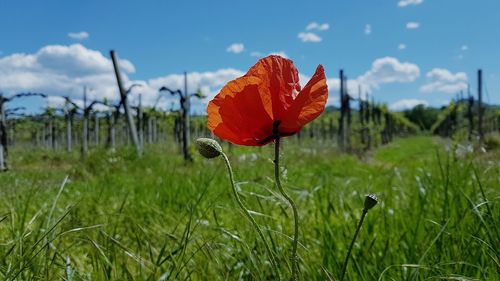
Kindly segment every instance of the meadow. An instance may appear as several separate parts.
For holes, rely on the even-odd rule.
[[[250,223],[237,208],[223,161],[219,159],[204,159],[193,151],[194,161],[187,164],[179,154],[179,147],[173,144],[148,145],[139,159],[131,148],[122,147],[115,151],[95,149],[82,161],[78,153],[17,147],[11,152],[12,170],[0,175],[0,279],[5,280],[277,280],[267,259],[264,245]],[[368,214],[353,249],[345,280],[499,280],[500,268],[500,194],[498,150],[483,152],[438,137],[417,136],[401,139],[358,156],[340,153],[330,141],[284,139],[282,153],[282,182],[297,203],[300,216],[299,275],[301,280],[338,280],[344,258],[362,212],[365,195],[372,192],[378,194],[379,202]],[[239,192],[260,226],[278,259],[281,279],[289,279],[289,255],[293,223],[290,209],[276,190],[273,179],[273,147],[250,148],[222,145],[232,163]]]

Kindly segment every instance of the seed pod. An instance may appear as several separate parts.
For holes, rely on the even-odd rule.
[[[196,146],[199,153],[204,157],[208,159],[214,158],[220,156],[223,152],[222,148],[218,142],[212,139],[208,138],[198,138],[196,141]]]
[[[374,207],[378,202],[377,196],[374,194],[368,194],[370,195],[366,195],[364,203],[364,209],[367,211]]]

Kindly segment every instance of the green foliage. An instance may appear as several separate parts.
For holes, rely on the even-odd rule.
[[[420,104],[409,110],[404,111],[404,116],[410,120],[410,121],[419,126],[421,130],[430,130],[432,126],[436,121],[439,113],[439,109],[430,107],[426,107],[425,105]]]
[[[192,164],[184,163],[175,146],[146,146],[144,157],[138,159],[132,150],[125,149],[112,152],[101,150],[93,151],[82,163],[77,153],[69,154],[63,152],[14,150],[12,156],[14,170],[0,175],[0,278],[4,280],[270,280],[272,266],[267,262],[264,245],[247,220],[242,216],[234,201],[223,162],[218,159],[206,160],[198,156]],[[378,193],[380,203],[369,212],[353,250],[345,280],[417,280],[440,279],[467,280],[496,280],[498,276],[500,200],[498,169],[497,156],[471,152],[461,153],[429,137],[416,137],[398,140],[377,150],[364,161],[352,156],[336,152],[328,142],[322,144],[305,139],[298,145],[295,138],[284,139],[283,156],[283,183],[297,203],[301,217],[299,256],[301,280],[333,280],[339,276],[343,259],[363,207],[365,194]],[[287,259],[292,231],[291,212],[278,194],[273,182],[272,146],[256,148],[224,146],[224,150],[230,155],[241,196],[263,230],[279,261],[282,277],[289,276]],[[62,185],[67,174],[70,179]]]

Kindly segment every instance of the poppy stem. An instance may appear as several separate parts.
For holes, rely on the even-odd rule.
[[[344,278],[347,267],[348,262],[351,255],[352,249],[357,237],[363,223],[365,217],[368,211],[366,208],[363,211],[362,215],[359,222],[352,240],[347,253],[345,259],[342,269],[340,281],[342,281]]]
[[[292,208],[293,212],[294,222],[294,233],[292,247],[292,253],[291,257],[292,263],[292,275],[291,280],[294,281],[298,280],[298,261],[297,250],[298,246],[299,224],[299,219],[298,210],[296,205],[292,198],[286,193],[281,184],[280,177],[279,155],[280,153],[280,139],[278,136],[275,140],[275,155],[274,164],[275,178],[276,184],[279,190],[282,195],[288,202]]]
[[[269,245],[266,240],[262,231],[250,212],[245,206],[240,198],[237,190],[231,165],[229,160],[226,154],[222,152],[221,154],[223,158],[227,168],[232,188],[233,193],[238,205],[245,215],[250,221],[258,233],[265,246],[270,261],[274,271],[279,281],[280,277],[278,267],[276,261]]]

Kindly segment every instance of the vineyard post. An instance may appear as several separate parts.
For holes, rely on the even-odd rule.
[[[362,99],[361,94],[362,90],[361,89],[361,85],[358,85],[358,95],[359,113],[359,117],[361,126],[360,135],[361,140],[361,144],[365,145],[365,130],[366,130],[364,122],[364,110],[365,110],[364,106],[364,102]]]
[[[7,98],[6,100],[0,92],[0,172],[3,171],[7,170],[7,159],[6,161],[7,156],[6,149],[7,149],[6,136],[6,126],[5,121],[6,123],[5,104],[7,100]]]
[[[140,146],[136,128],[133,118],[127,99],[127,94],[123,86],[120,72],[118,62],[115,51],[111,49],[110,53],[112,60],[119,90],[121,99],[125,112],[127,119],[129,131],[130,136],[136,149],[138,155],[142,154],[141,146]]]
[[[55,113],[56,113],[54,108],[50,108],[48,109],[49,117],[49,124],[50,144],[50,148],[54,150],[56,150],[57,146],[57,142],[56,122]]]
[[[141,148],[142,152],[144,149],[144,134],[143,125],[144,115],[142,107],[142,94],[139,94],[138,109],[137,108],[138,129],[139,141]]]
[[[160,92],[165,91],[169,92],[172,95],[178,95],[180,99],[180,112],[179,116],[175,118],[174,131],[177,139],[182,144],[180,148],[185,160],[192,161],[192,158],[189,151],[190,129],[189,113],[190,109],[190,98],[193,97],[201,99],[206,98],[199,89],[196,93],[189,94],[187,86],[187,74],[188,73],[184,72],[184,91],[179,89],[175,90],[172,90],[165,86],[162,86],[159,90]],[[156,121],[154,127],[152,128],[156,128]]]
[[[42,119],[43,124],[42,139],[42,143],[44,148],[48,148],[49,147],[49,143],[47,138],[48,134],[48,130],[47,119],[45,115],[42,115],[41,119]]]
[[[153,118],[153,125],[154,123],[153,130],[153,138],[155,143],[158,143],[159,139],[158,141],[158,132],[159,124],[159,120],[158,116],[155,116],[154,120]]]
[[[119,115],[119,109],[117,108],[116,107],[112,113],[111,112],[110,121],[111,126],[109,129],[109,133],[110,133],[109,137],[110,141],[110,146],[113,151],[116,149],[116,123],[118,119]]]
[[[183,129],[182,134],[182,144],[184,159],[190,161],[192,160],[189,150],[190,127],[189,126],[190,97],[189,96],[187,86],[187,72],[184,72],[184,95],[183,100],[181,97],[182,115],[182,120],[183,124],[182,129]]]
[[[470,142],[472,140],[472,136],[474,127],[473,119],[473,115],[472,111],[474,102],[474,97],[471,95],[470,90],[470,84],[468,84],[468,110],[467,114],[469,126],[468,138]]]
[[[344,79],[343,70],[341,69],[339,74],[340,78],[340,115],[338,133],[338,141],[340,149],[343,150],[344,148]]]
[[[147,126],[148,143],[150,144],[153,143],[153,125],[153,121],[154,115],[151,114],[148,119]]]
[[[98,111],[94,112],[94,130],[95,146],[97,147],[99,146],[100,138],[100,128],[98,112],[96,112]]]
[[[108,126],[107,147],[113,151],[114,151],[116,146],[115,135],[115,131],[116,121],[118,118],[119,110],[119,106],[115,106],[111,105],[107,114],[108,122]]]
[[[358,89],[358,96],[359,112],[359,116],[361,125],[364,126],[364,104],[361,95],[361,87],[359,84]]]
[[[72,151],[72,116],[71,109],[70,111],[67,107],[65,110],[66,124],[66,141],[67,151],[70,152]]]
[[[89,113],[87,109],[87,88],[88,87],[84,86],[83,101],[83,110],[82,131],[82,142],[81,153],[83,159],[86,155],[88,151],[88,115]]]

